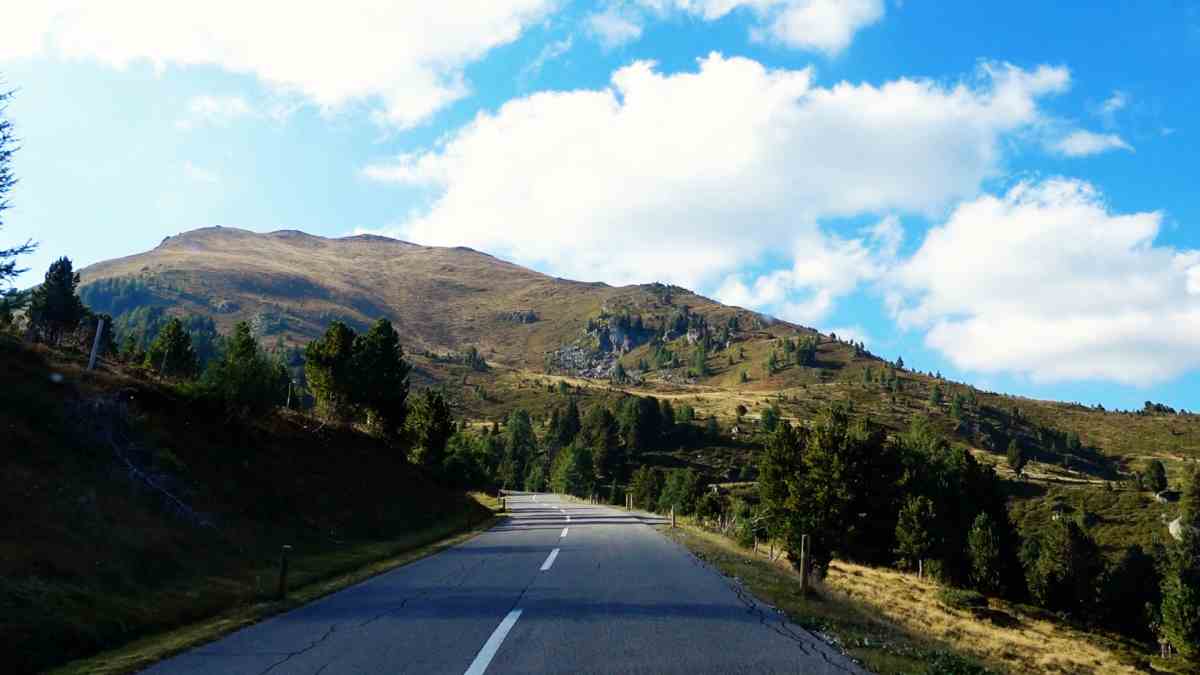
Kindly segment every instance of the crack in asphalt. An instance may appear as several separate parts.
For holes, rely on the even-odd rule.
[[[694,564],[717,575],[734,593],[738,600],[746,606],[747,612],[757,616],[761,626],[795,643],[803,654],[820,656],[829,666],[848,673],[860,672],[832,660],[826,650],[832,647],[820,636],[807,629],[797,626],[804,634],[798,633],[784,620],[770,617],[764,607],[769,607],[777,614],[783,614],[779,610],[758,601],[743,587],[739,580],[725,574],[696,555],[690,549],[674,542],[688,554]]]
[[[332,624],[329,628],[321,637],[311,643],[306,647],[297,651],[289,653],[282,659],[272,664],[260,673],[260,675],[265,675],[275,668],[295,657],[312,650],[336,631],[338,624]]]

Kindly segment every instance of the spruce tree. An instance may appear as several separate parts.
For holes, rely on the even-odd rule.
[[[1027,463],[1027,458],[1014,437],[1009,443],[1006,454],[1007,463],[1014,472],[1020,475]]]
[[[181,320],[173,317],[165,325],[147,351],[144,363],[145,367],[166,376],[183,377],[194,377],[198,369],[198,363],[191,342],[191,337],[184,328]]]
[[[568,402],[564,412],[560,418],[558,433],[558,441],[560,445],[564,446],[569,444],[574,441],[576,437],[580,432],[582,427],[579,410],[576,400],[572,397]]]
[[[936,519],[933,503],[924,495],[908,496],[900,510],[895,532],[896,542],[895,551],[903,568],[917,569],[920,562],[926,560],[934,550],[935,546],[933,527]]]
[[[309,343],[305,350],[305,375],[315,399],[318,413],[333,420],[344,421],[352,415],[355,383],[353,376],[354,345],[356,336],[353,330],[340,321],[333,321],[321,337]]]
[[[387,319],[381,318],[374,323],[367,333],[354,337],[351,364],[353,389],[351,400],[366,411],[368,424],[381,430],[385,436],[392,436],[403,427],[406,415],[406,404],[409,386],[408,377],[411,367],[405,360],[398,333]]]
[[[43,337],[50,344],[58,345],[66,334],[74,330],[86,313],[86,309],[76,293],[81,277],[74,270],[70,259],[63,257],[52,263],[45,275],[43,284],[32,290],[30,298],[29,316],[31,324]]]
[[[991,519],[986,512],[980,512],[976,517],[967,539],[971,567],[970,578],[977,589],[986,593],[998,593],[1001,589],[1001,544]]]
[[[1170,547],[1162,581],[1161,626],[1162,633],[1181,655],[1188,659],[1200,658],[1200,533],[1184,528],[1181,540]]]
[[[1148,465],[1143,480],[1143,484],[1144,488],[1157,493],[1167,489],[1167,478],[1165,468],[1163,464],[1160,460],[1152,460]]]
[[[10,207],[7,196],[17,181],[11,169],[11,160],[17,148],[13,125],[6,115],[7,102],[13,92],[0,92],[0,227],[3,226],[3,212]],[[36,247],[30,240],[23,244],[0,250],[0,285],[6,284],[26,270],[16,268],[16,257],[30,252]],[[0,294],[0,300],[9,312],[20,308],[24,303],[24,295],[12,290],[8,290]]]
[[[409,461],[434,473],[440,473],[445,459],[445,449],[454,427],[450,406],[440,392],[432,389],[426,389],[417,397],[407,417],[407,427],[412,444],[409,454]]]
[[[284,402],[289,380],[289,376],[282,362],[272,359],[264,352],[255,339],[248,323],[243,321],[236,324],[233,332],[226,341],[222,358],[211,361],[204,375],[202,382],[211,395],[221,401],[227,410],[235,414],[246,415],[259,412]]]

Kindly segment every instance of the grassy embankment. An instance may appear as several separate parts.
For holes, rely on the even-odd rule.
[[[852,656],[876,673],[965,673],[971,660],[993,672],[1026,673],[1146,673],[1150,663],[1135,647],[1111,637],[1087,632],[1069,625],[1043,611],[969,593],[944,589],[934,581],[917,579],[915,575],[835,561],[817,593],[807,598],[798,595],[799,577],[784,558],[771,562],[764,555],[743,549],[727,538],[688,523],[676,529],[664,528],[664,532],[710,564],[786,614],[798,625],[830,635]]]
[[[38,671],[125,646],[125,650],[73,666],[68,672],[123,672],[403,562],[449,536],[491,521],[491,510],[476,497],[444,490],[404,460],[402,450],[352,428],[324,425],[304,416],[279,411],[255,420],[234,419],[142,374],[106,366],[87,374],[80,355],[27,347],[0,337],[0,432],[5,435],[0,504],[0,649],[8,673]],[[292,545],[290,581],[295,592],[287,602],[274,602],[280,549]]]

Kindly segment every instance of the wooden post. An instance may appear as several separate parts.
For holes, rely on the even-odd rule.
[[[758,548],[759,544],[757,536],[755,536],[753,542],[753,551],[756,556],[758,552]]]
[[[278,592],[278,599],[282,600],[286,597],[287,591],[288,558],[288,554],[293,547],[289,545],[283,545],[281,549]]]
[[[923,580],[923,559],[918,559],[918,578]]]
[[[670,514],[671,518],[671,527],[674,528],[676,527],[676,522],[675,507],[672,505]]]
[[[94,369],[99,347],[105,326],[104,319],[98,319],[97,330],[94,339],[87,368],[89,371]]]
[[[502,496],[501,495],[500,502],[500,511],[505,513],[506,509],[506,497]]]
[[[800,571],[800,591],[802,595],[807,594],[808,588],[808,554],[809,536],[803,533],[801,540],[799,573]]]

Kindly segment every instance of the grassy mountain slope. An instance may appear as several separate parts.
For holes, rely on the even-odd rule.
[[[81,355],[28,347],[0,334],[0,427],[5,435],[0,498],[0,646],[7,672],[32,672],[235,607],[262,602],[274,593],[279,552],[285,543],[295,548],[291,577],[294,586],[340,574],[486,519],[489,513],[470,497],[439,488],[403,458],[400,451],[352,429],[320,425],[303,416],[281,412],[250,422],[227,418],[169,387],[109,366],[85,373]]]
[[[650,394],[693,407],[702,418],[715,414],[726,433],[736,426],[741,435],[708,448],[665,448],[657,455],[665,465],[693,465],[718,481],[736,477],[751,459],[762,410],[776,404],[785,418],[801,422],[832,402],[841,402],[895,432],[906,428],[915,417],[925,417],[952,442],[967,446],[1010,478],[1003,452],[1014,438],[1032,459],[1024,480],[1010,483],[1022,527],[1035,529],[1050,521],[1052,507],[1091,513],[1097,538],[1112,551],[1131,542],[1151,544],[1163,537],[1163,517],[1173,517],[1175,505],[1159,503],[1128,481],[1150,459],[1162,460],[1174,485],[1187,465],[1200,459],[1200,417],[1189,415],[1131,414],[990,393],[907,370],[894,370],[876,356],[811,330],[720,304],[680,288],[654,284],[619,288],[550,277],[469,249],[425,247],[380,237],[321,238],[293,231],[258,234],[227,228],[207,228],[168,238],[152,251],[91,266],[83,271],[84,299],[96,310],[118,314],[133,304],[157,304],[172,312],[210,315],[224,331],[236,320],[253,320],[262,338],[298,345],[319,334],[333,317],[361,327],[378,316],[391,317],[416,365],[419,384],[439,383],[449,390],[460,415],[478,420],[497,420],[519,406],[538,415],[564,400],[556,385],[565,381],[584,405],[628,393]],[[820,341],[814,366],[787,364],[770,373],[764,367],[770,353],[783,353],[781,337],[816,336]],[[458,351],[476,346],[494,367],[484,372],[423,354]],[[722,337],[710,342],[705,376],[692,372],[695,344],[704,332]],[[603,376],[619,360],[632,381],[616,386]],[[644,330],[628,329],[615,320],[624,313],[641,318]],[[121,297],[113,288],[136,279],[141,295]],[[665,349],[676,355],[675,364],[659,364],[655,352]],[[950,405],[957,394],[973,401],[955,412]],[[896,390],[879,382],[885,371],[900,382]],[[1064,442],[1069,432],[1079,436],[1078,447]],[[935,387],[942,392],[942,403],[930,402]],[[739,403],[749,411],[741,421],[735,413]]]

